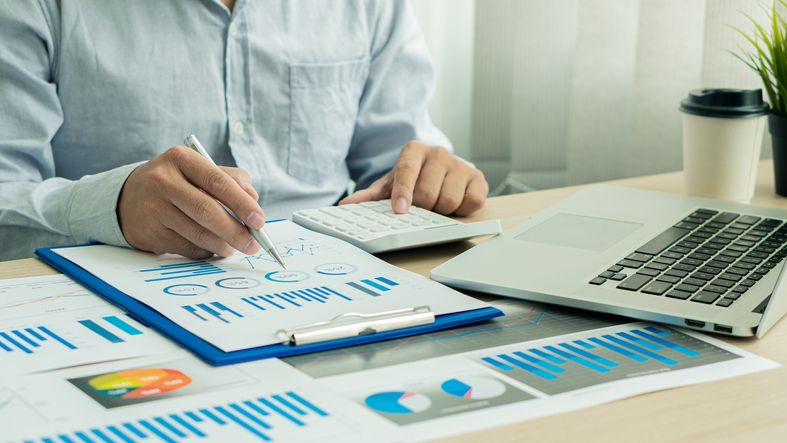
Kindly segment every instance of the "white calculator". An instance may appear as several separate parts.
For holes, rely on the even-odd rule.
[[[397,214],[392,211],[390,199],[379,201],[296,211],[293,215],[293,221],[309,229],[345,240],[370,253],[377,253],[464,240],[478,236],[499,234],[502,228],[498,219],[471,223],[462,223],[445,216],[414,206],[405,214]]]

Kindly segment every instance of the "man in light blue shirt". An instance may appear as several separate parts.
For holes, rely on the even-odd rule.
[[[217,204],[221,201],[252,227],[261,228],[265,218],[285,217],[298,208],[332,205],[343,196],[350,179],[361,189],[341,203],[390,198],[395,211],[404,212],[411,203],[443,213],[469,214],[483,205],[488,188],[482,173],[444,149],[450,144],[430,120],[426,109],[433,92],[433,75],[426,46],[406,0],[166,0],[12,0],[0,5],[0,259],[27,257],[38,247],[97,241],[159,253],[172,252],[195,258],[259,250],[252,237]],[[189,133],[196,133],[221,168],[214,167],[195,153],[178,146]]]

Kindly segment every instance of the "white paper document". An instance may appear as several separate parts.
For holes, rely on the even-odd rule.
[[[0,442],[73,442],[172,443],[185,441],[238,442],[357,442],[380,441],[375,434],[376,417],[356,417],[361,409],[329,392],[313,381],[275,359],[224,367],[211,367],[181,350],[166,357],[146,358],[84,367],[10,380],[0,384]]]
[[[178,348],[172,342],[128,317],[124,313],[63,275],[0,280],[0,378],[15,375],[104,361],[168,352]]]
[[[324,386],[388,422],[402,441],[419,441],[463,433],[592,406],[640,394],[686,385],[723,379],[773,368],[778,364],[701,334],[648,323],[622,323],[618,317],[595,318],[552,307],[525,302],[505,301],[497,305],[507,315],[488,322],[421,336],[283,359],[296,368],[319,379]]]
[[[157,256],[127,249],[101,245],[54,250],[59,254],[126,294],[146,304],[196,335],[225,351],[234,351],[283,342],[277,331],[329,320],[338,315],[351,312],[369,314],[397,309],[428,305],[436,315],[484,308],[486,304],[418,275],[391,265],[343,241],[305,229],[289,221],[266,223],[266,230],[284,258],[287,267],[284,271],[265,251],[253,257],[240,254],[217,260],[191,261],[175,256]]]

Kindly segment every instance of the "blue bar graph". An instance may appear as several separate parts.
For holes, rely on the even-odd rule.
[[[79,323],[108,341],[112,343],[119,343],[124,342],[124,340],[96,323],[92,320],[80,320]]]
[[[193,305],[184,305],[180,307],[199,319],[206,322],[212,319],[218,320],[226,324],[231,323],[233,317],[236,318],[241,318],[245,317],[238,310],[231,308],[225,304],[217,301],[216,302],[200,303]]]
[[[731,353],[668,328],[622,326],[601,331],[597,335],[564,341],[552,341],[524,350],[512,350],[492,355],[478,355],[477,360],[486,367],[505,374],[547,394],[552,395],[625,378],[641,376],[737,358]]]
[[[326,286],[294,290],[268,294],[253,296],[242,297],[241,299],[247,306],[260,311],[274,312],[279,310],[296,309],[307,307],[311,305],[316,305],[339,301],[353,301],[352,297]]]
[[[121,423],[114,423],[60,433],[55,436],[39,436],[36,441],[88,442],[119,442],[129,443],[158,441],[168,443],[177,443],[197,437],[204,438],[219,437],[222,428],[229,427],[244,431],[252,438],[262,441],[275,441],[277,432],[285,428],[294,431],[307,428],[312,424],[330,417],[326,411],[297,393],[289,391],[282,394],[243,400],[186,411],[169,413]]]
[[[44,351],[44,345],[48,343],[57,346],[62,346],[70,350],[74,350],[78,347],[54,332],[50,329],[44,326],[29,327],[0,331],[0,353],[14,353],[31,354]]]
[[[372,278],[362,279],[358,281],[346,282],[347,285],[361,292],[375,297],[380,296],[389,291],[394,287],[399,286],[399,283],[385,277],[380,276]]]
[[[116,316],[106,316],[102,318],[112,325],[118,328],[122,331],[131,336],[143,334],[141,333],[143,332],[136,328],[127,322]]]
[[[151,278],[144,279],[145,282],[151,282],[164,281],[183,278],[205,275],[219,274],[227,272],[225,270],[214,264],[207,261],[195,261],[193,262],[187,262],[164,265],[153,268],[139,270],[139,272],[149,274]]]

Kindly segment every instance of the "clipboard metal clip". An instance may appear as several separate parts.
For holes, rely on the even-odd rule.
[[[294,328],[278,330],[278,334],[285,344],[296,345],[302,345],[322,342],[345,338],[360,336],[434,323],[435,319],[434,313],[428,305],[416,307],[393,310],[370,314],[354,313],[341,314],[330,320],[306,325]]]

